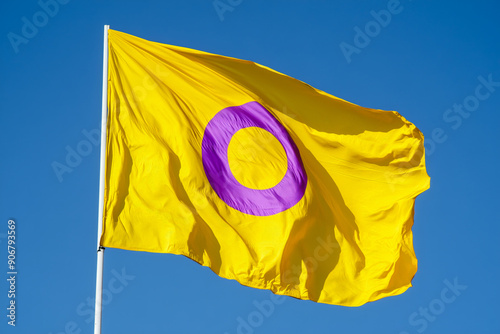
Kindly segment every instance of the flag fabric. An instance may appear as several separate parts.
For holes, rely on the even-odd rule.
[[[426,172],[422,132],[396,112],[364,108],[318,90],[300,81],[253,62],[148,41],[109,29],[108,112],[103,230],[100,242],[102,246],[139,251],[180,254],[208,267],[221,277],[236,280],[246,286],[270,290],[275,293],[330,304],[356,306],[388,296],[400,294],[409,288],[417,267],[412,232],[415,197],[429,187],[430,180]]]

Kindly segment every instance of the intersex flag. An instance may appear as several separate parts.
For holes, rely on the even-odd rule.
[[[253,62],[148,41],[109,29],[108,107],[103,228],[100,244],[105,247],[183,255],[209,268],[221,277],[235,280],[246,286],[270,290],[275,293],[324,303],[353,306],[405,292],[418,268],[411,238],[415,198],[429,187],[430,180],[426,172],[422,132],[396,112],[364,108],[318,90],[300,81]]]

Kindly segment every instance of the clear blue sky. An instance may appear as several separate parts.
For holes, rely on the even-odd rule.
[[[221,0],[229,9],[219,15],[212,1],[69,1],[64,4],[42,6],[36,0],[2,1],[0,5],[0,113],[2,158],[0,162],[0,333],[93,333],[91,307],[85,304],[94,297],[95,283],[99,161],[98,146],[88,141],[83,132],[100,128],[103,25],[150,40],[256,61],[339,97],[366,107],[398,111],[421,129],[426,137],[428,171],[432,188],[417,198],[413,241],[420,266],[410,289],[400,296],[390,297],[354,309],[283,298],[264,314],[256,305],[271,304],[271,292],[249,288],[216,276],[210,270],[180,256],[107,249],[105,257],[103,333],[294,333],[499,333],[500,220],[496,211],[499,205],[498,187],[500,100],[500,3],[496,1],[455,1],[401,0],[399,5],[393,1],[279,1]],[[17,327],[7,326],[7,222],[10,217],[17,223]],[[66,164],[67,149],[91,151],[58,179],[52,163]]]

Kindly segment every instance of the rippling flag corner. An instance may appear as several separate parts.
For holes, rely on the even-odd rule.
[[[412,230],[415,198],[429,187],[430,180],[426,172],[423,136],[417,128],[396,112],[364,108],[335,97],[276,71],[252,62],[144,40],[118,31],[109,30],[108,111],[102,247],[183,255],[211,269],[219,276],[236,280],[246,286],[270,290],[275,293],[324,303],[353,306],[402,293],[408,288],[417,269],[417,261],[413,249]]]

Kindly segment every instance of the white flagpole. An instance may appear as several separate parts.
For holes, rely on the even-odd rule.
[[[104,196],[105,161],[107,122],[107,101],[108,79],[108,33],[109,25],[105,25],[104,30],[103,70],[102,97],[101,141],[100,158],[100,172],[99,195],[99,205],[97,251],[96,293],[95,302],[95,319],[94,334],[101,334],[102,306],[103,265],[104,259],[104,247],[100,247],[100,239],[102,232],[103,208]]]

